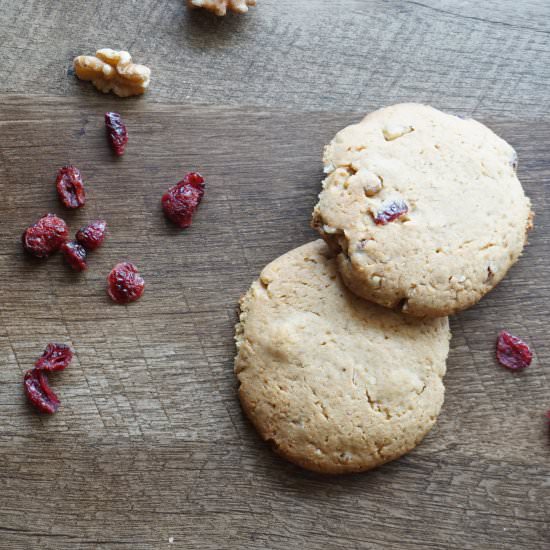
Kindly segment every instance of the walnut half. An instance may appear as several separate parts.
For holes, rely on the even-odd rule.
[[[83,80],[91,81],[97,89],[105,93],[112,91],[120,97],[125,97],[143,94],[149,86],[151,70],[146,66],[133,63],[130,53],[123,51],[116,51],[109,49],[101,49],[96,51],[95,56],[80,55],[74,59],[74,67],[76,75]]]
[[[236,13],[246,13],[249,7],[256,5],[256,0],[188,0],[189,7],[193,7],[204,8],[219,16],[223,16],[226,15],[228,9]]]

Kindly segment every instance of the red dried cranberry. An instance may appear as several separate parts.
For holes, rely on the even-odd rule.
[[[76,239],[86,250],[91,251],[99,247],[103,242],[105,238],[106,228],[106,221],[102,220],[97,220],[81,228],[76,235]]]
[[[56,182],[57,191],[60,199],[64,206],[71,209],[75,209],[84,206],[86,199],[86,195],[80,171],[74,166],[63,166],[58,172]]]
[[[545,416],[550,422],[550,409],[546,411]]]
[[[404,214],[408,212],[408,206],[404,201],[400,200],[395,200],[384,204],[383,209],[378,212],[374,218],[375,224],[380,225],[385,225],[395,220]]]
[[[182,228],[186,228],[190,226],[192,222],[192,218],[204,195],[205,184],[202,176],[199,173],[193,172],[187,174],[184,179],[168,190],[162,197],[162,206],[165,213],[168,218]]]
[[[75,241],[68,241],[63,244],[61,248],[65,258],[70,267],[77,271],[83,271],[87,269],[86,257],[87,257],[86,249],[82,245]]]
[[[119,114],[114,112],[107,112],[105,115],[105,122],[108,134],[108,138],[114,152],[118,156],[122,156],[124,153],[126,145],[128,141],[128,135],[126,127]]]
[[[520,370],[529,366],[532,360],[532,352],[526,343],[520,339],[512,335],[506,331],[502,331],[498,334],[496,353],[497,359],[502,366],[514,370]]]
[[[24,376],[24,390],[27,397],[33,406],[43,413],[53,414],[58,410],[60,403],[59,399],[49,386],[47,376],[44,370],[35,368],[26,372]]]
[[[140,298],[144,291],[145,284],[144,280],[140,275],[134,265],[128,262],[123,262],[116,265],[109,274],[107,279],[108,285],[107,291],[112,300],[120,304],[132,302]]]
[[[35,368],[38,370],[44,370],[50,372],[59,371],[65,369],[71,361],[73,356],[72,350],[66,344],[49,343],[42,355],[35,363]]]
[[[40,258],[45,258],[58,250],[67,239],[69,233],[67,225],[65,221],[53,214],[46,214],[34,224],[25,230],[22,237],[24,249],[33,255]]]

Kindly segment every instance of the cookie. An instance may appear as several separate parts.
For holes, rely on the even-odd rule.
[[[443,376],[445,372],[450,334],[447,318],[415,319],[365,301],[351,293],[340,280],[334,255],[321,239],[290,251],[266,266],[241,301],[240,321],[236,327],[237,356],[235,362],[235,372],[240,383],[239,394],[243,409],[261,436],[283,457],[305,468],[322,473],[342,473],[363,471],[399,457],[416,446],[435,423],[444,399]]]
[[[338,254],[338,266],[346,285],[356,294],[386,307],[398,309],[415,316],[445,316],[474,305],[502,279],[521,254],[532,219],[530,204],[516,175],[517,156],[513,148],[484,125],[471,119],[462,119],[421,104],[400,104],[373,112],[361,121],[340,131],[325,149],[324,160],[327,176],[313,214],[312,225]]]

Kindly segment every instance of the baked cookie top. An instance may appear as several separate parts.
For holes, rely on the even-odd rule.
[[[484,125],[472,119],[462,119],[421,104],[399,104],[372,112],[361,121],[340,131],[325,149],[324,158],[326,177],[311,223],[338,254],[339,269],[347,286],[357,294],[382,305],[416,316],[444,316],[472,306],[498,283],[521,254],[531,222],[530,204],[516,175],[517,156],[513,148]]]
[[[415,319],[378,306],[355,296],[341,282],[334,257],[321,239],[288,252],[268,265],[241,300],[240,322],[236,326],[237,355],[235,361],[235,372],[240,383],[239,394],[243,409],[261,435],[283,457],[307,469],[325,473],[355,472],[369,469],[398,457],[415,447],[434,424],[443,402],[444,392],[442,378],[445,373],[450,334],[447,318]]]

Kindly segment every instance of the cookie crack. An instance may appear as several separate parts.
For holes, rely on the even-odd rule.
[[[382,452],[388,445],[384,443],[379,443],[375,441],[374,444],[376,450],[376,454],[380,457],[378,458],[384,458]]]
[[[322,414],[325,418],[328,421],[330,417],[325,406],[314,388],[312,391],[313,395],[317,398],[315,402],[314,400],[314,405],[320,409]]]
[[[365,388],[365,394],[367,398],[369,404],[372,410],[376,413],[383,415],[387,420],[391,420],[392,416],[386,408],[381,406],[379,402],[373,399],[368,390],[368,388]]]
[[[403,312],[407,311],[408,305],[409,297],[403,297],[397,302],[396,307],[397,310]]]
[[[259,279],[258,280],[260,287],[266,294],[269,299],[269,300],[273,300],[273,296],[270,287],[272,281],[267,280],[267,281],[260,275]]]

